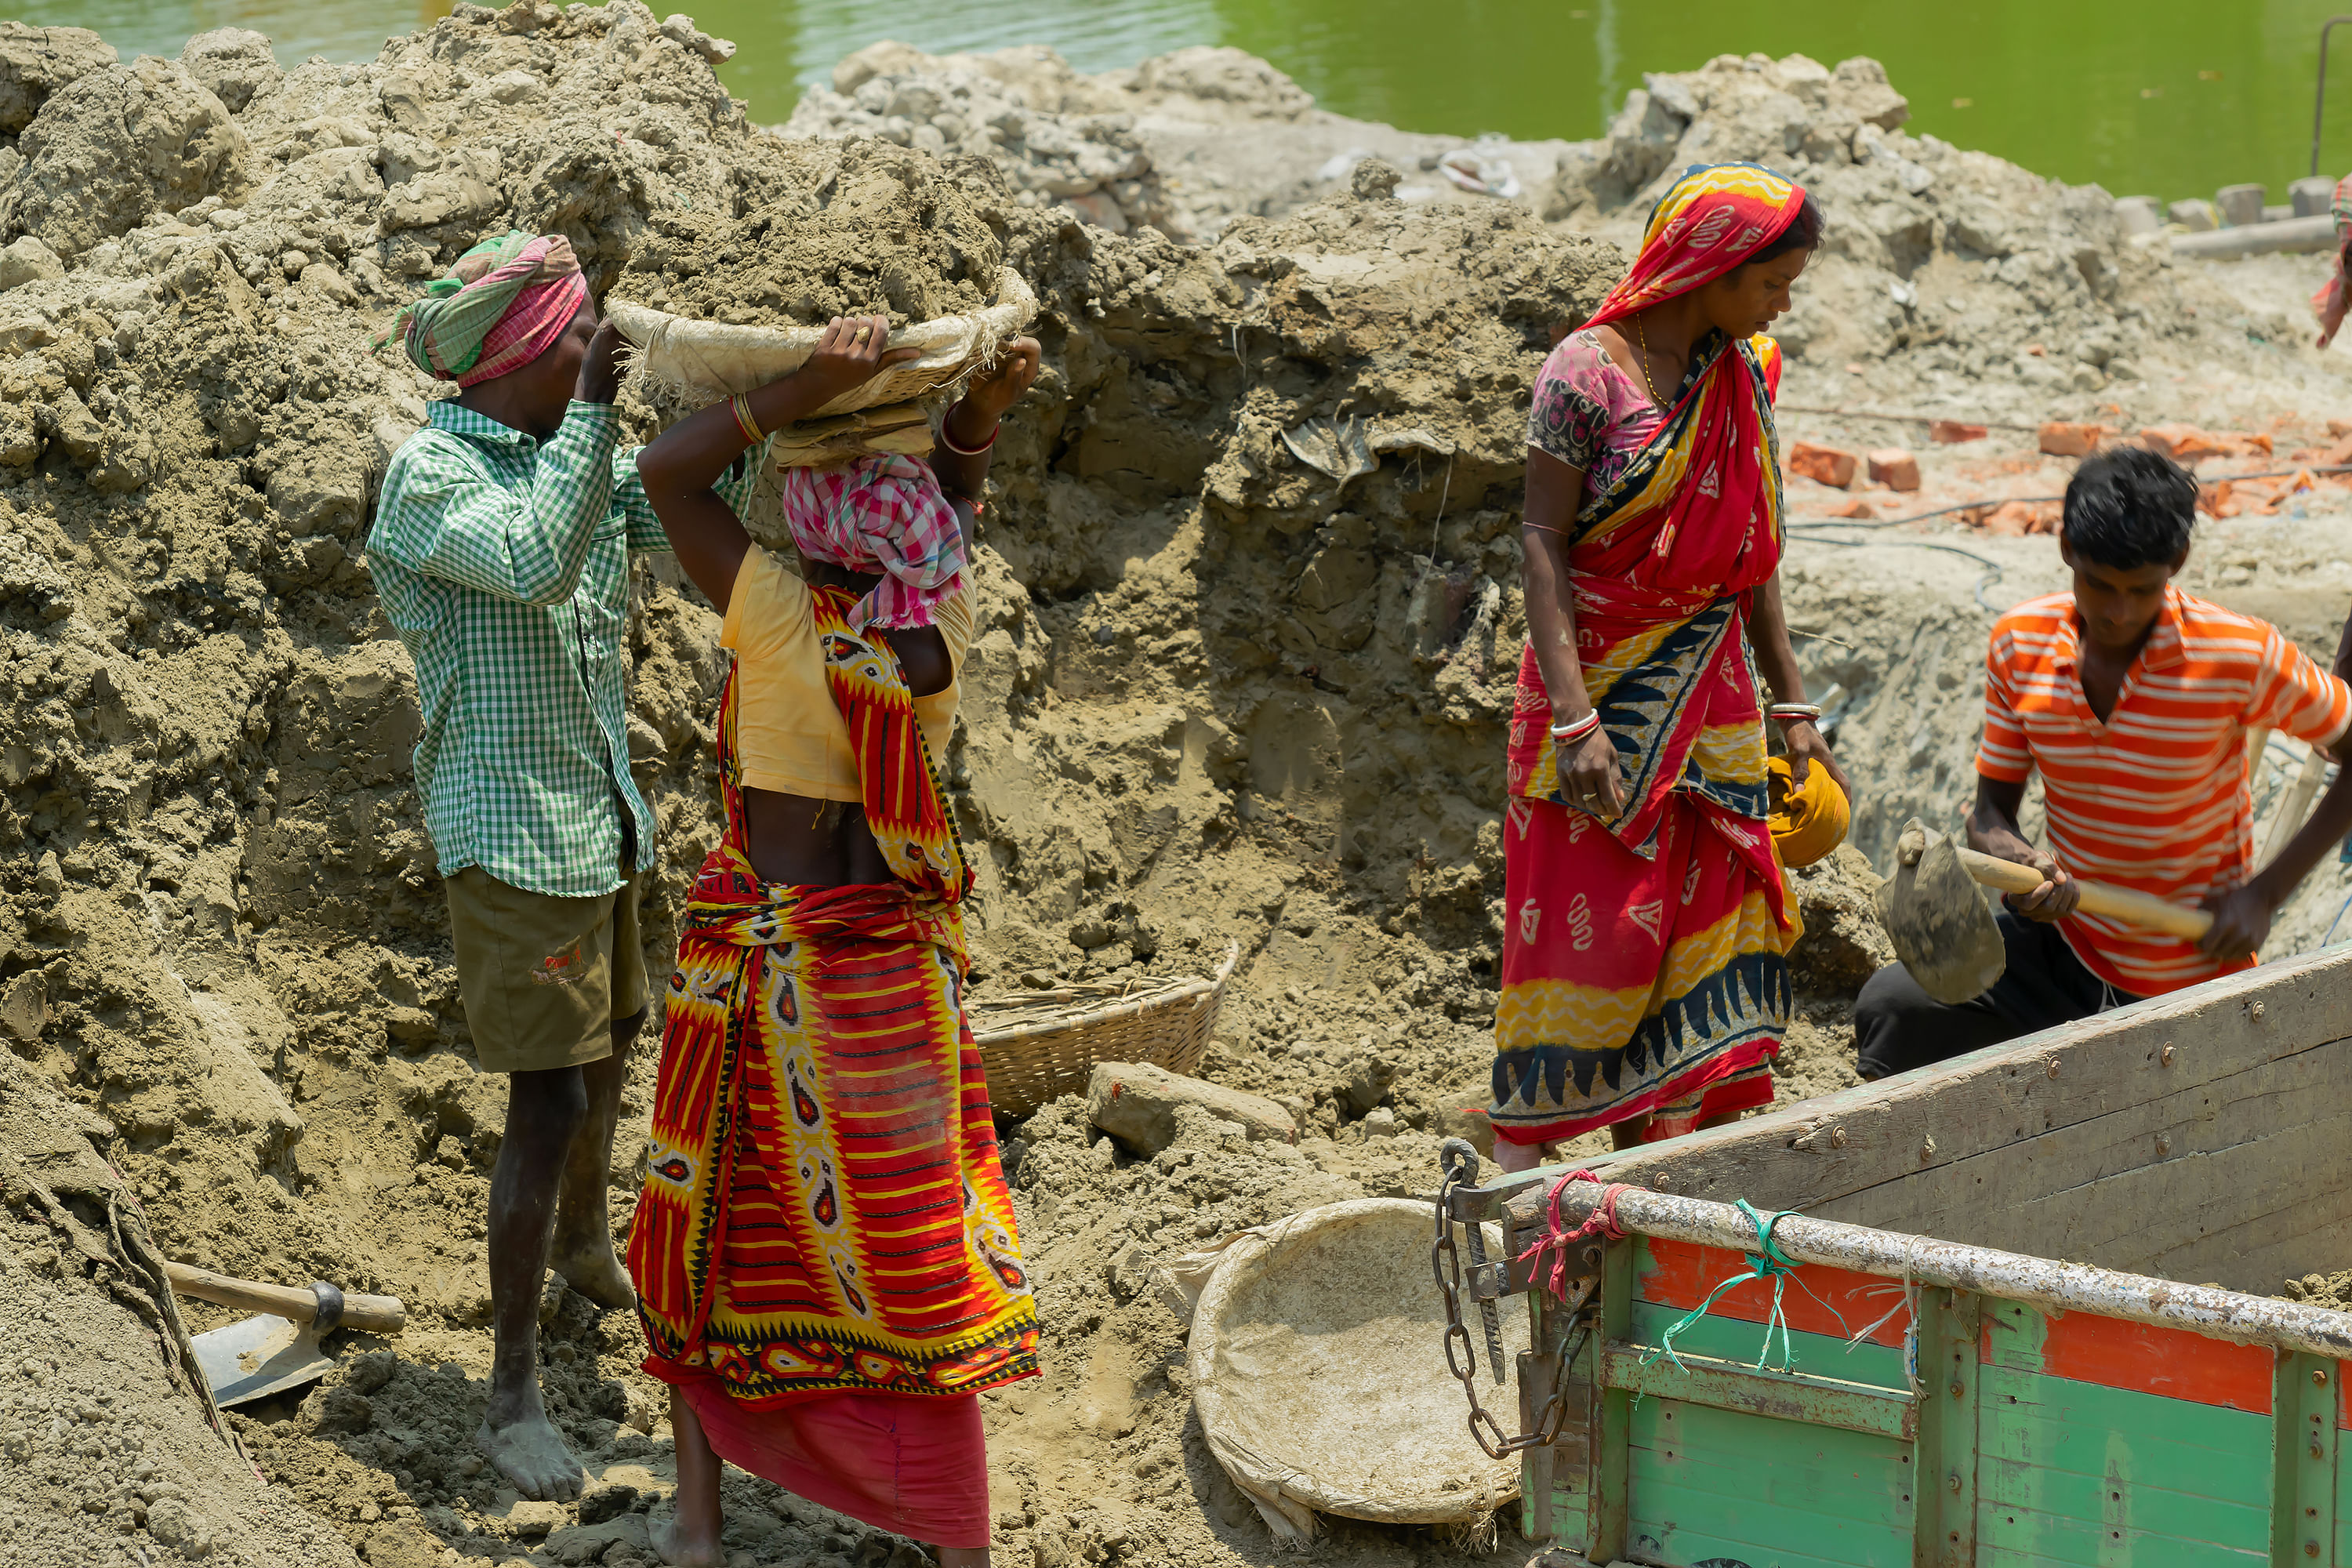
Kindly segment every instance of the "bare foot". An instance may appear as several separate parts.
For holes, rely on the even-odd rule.
[[[540,1409],[508,1425],[494,1428],[487,1419],[476,1433],[476,1447],[525,1498],[536,1500],[569,1500],[580,1495],[585,1479],[581,1468],[561,1436]]]
[[[591,1237],[579,1246],[567,1246],[559,1238],[551,1255],[549,1266],[574,1289],[603,1309],[613,1310],[634,1307],[636,1301],[632,1281],[607,1237]]]
[[[650,1542],[663,1562],[676,1568],[723,1568],[726,1554],[715,1535],[706,1538],[688,1538],[677,1521],[674,1519],[652,1523],[649,1529]]]

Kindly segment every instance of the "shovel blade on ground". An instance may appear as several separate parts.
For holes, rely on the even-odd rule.
[[[316,1380],[333,1368],[334,1362],[324,1353],[313,1331],[280,1317],[264,1314],[192,1337],[191,1342],[219,1405],[226,1408]]]

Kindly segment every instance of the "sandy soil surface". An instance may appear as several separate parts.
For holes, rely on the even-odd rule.
[[[328,1384],[230,1417],[268,1485],[252,1488],[67,1223],[11,1186],[0,1265],[68,1326],[38,1358],[0,1358],[0,1446],[16,1459],[79,1421],[104,1452],[0,1467],[0,1511],[37,1521],[47,1561],[531,1562],[639,1565],[672,1470],[635,1324],[551,1280],[544,1302],[551,1402],[593,1477],[579,1504],[522,1503],[468,1451],[488,1363],[482,1217],[504,1087],[476,1073],[406,755],[417,731],[413,672],[375,604],[361,552],[382,463],[424,416],[428,385],[367,336],[478,232],[511,225],[569,233],[594,277],[719,306],[716,267],[769,268],[744,308],[788,316],[857,299],[920,312],[1013,266],[1037,289],[1047,368],[1003,436],[975,578],[984,605],[946,773],[969,841],[989,848],[974,923],[982,988],[1211,969],[1233,941],[1244,954],[1204,1073],[1290,1105],[1301,1142],[1130,1159],[1061,1101],[1003,1131],[1046,1329],[1046,1377],[989,1401],[1001,1562],[1043,1567],[1269,1563],[1268,1533],[1204,1452],[1185,1396],[1181,1326],[1146,1283],[1150,1260],[1314,1203],[1433,1188],[1437,1144],[1485,1096],[1499,923],[1501,740],[1521,636],[1517,518],[1526,399],[1554,326],[1591,310],[1665,172],[1703,157],[1768,157],[1822,191],[1832,235],[1788,325],[1787,439],[1918,452],[1922,490],[1863,494],[1793,480],[1789,597],[1815,685],[1843,687],[1836,742],[1860,788],[1855,848],[1880,856],[1906,816],[1949,822],[1968,792],[1990,616],[2061,581],[2053,543],[2026,514],[1905,525],[1916,510],[2058,492],[2070,468],[2017,428],[1937,448],[1920,427],[1810,407],[2006,422],[2192,423],[2269,437],[2274,467],[2327,447],[2347,383],[2306,342],[2307,259],[2188,267],[2125,241],[2104,198],[1900,130],[1901,98],[1869,62],[1734,59],[1650,84],[1603,141],[1507,156],[1520,197],[1476,196],[1424,166],[1460,146],[1336,121],[1260,61],[1204,50],[1088,79],[1034,50],[948,63],[867,52],[780,138],[748,124],[710,72],[727,46],[628,0],[562,11],[529,2],[500,13],[471,5],[369,64],[279,69],[253,34],[206,34],[180,60],[118,64],[89,36],[0,25],[0,1015],[25,1104],[49,1104],[170,1257],[248,1275],[399,1293],[415,1320],[397,1340],[346,1334]],[[630,752],[663,824],[648,953],[665,968],[684,881],[716,837],[708,737],[724,667],[709,608],[664,562],[640,568]],[[2292,492],[2249,486],[2200,538],[2189,585],[2279,621],[2324,656],[2352,591],[2352,493],[2328,481]],[[1868,868],[1852,855],[1805,878],[1804,1010],[1780,1068],[1790,1097],[1851,1083],[1851,990],[1885,952],[1867,917]],[[729,1544],[739,1563],[913,1564],[914,1549],[736,1477]],[[1491,1543],[1335,1521],[1325,1556],[1359,1566],[1522,1559],[1507,1520]],[[2352,879],[2331,865],[2281,921],[2276,952],[2320,941]],[[1361,436],[1370,468],[1339,479],[1292,451]],[[654,1063],[635,1065],[623,1138],[641,1132]],[[104,1418],[58,1402],[101,1384],[124,1390]],[[877,239],[899,191],[929,216]],[[35,1158],[19,1118],[0,1153]]]

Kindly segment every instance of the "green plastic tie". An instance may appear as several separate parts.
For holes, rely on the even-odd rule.
[[[1673,1361],[1678,1371],[1687,1371],[1673,1346],[1675,1338],[1706,1315],[1722,1295],[1752,1280],[1769,1279],[1772,1284],[1771,1307],[1755,1370],[1767,1370],[1775,1331],[1780,1336],[1781,1355],[1778,1370],[1790,1371],[1791,1346],[1783,1310],[1784,1286],[1801,1266],[1782,1251],[1772,1237],[1779,1221],[1798,1211],[1778,1211],[1763,1215],[1744,1199],[1735,1200],[1735,1205],[1748,1219],[1756,1231],[1757,1247],[1744,1255],[1748,1271],[1727,1278],[1717,1285],[1699,1305],[1664,1331],[1658,1345],[1644,1352],[1639,1363],[1647,1367],[1662,1355]],[[1799,1277],[1799,1285],[1844,1326],[1843,1317]]]

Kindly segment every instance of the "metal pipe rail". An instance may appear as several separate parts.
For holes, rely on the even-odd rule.
[[[2080,1311],[2190,1331],[2213,1338],[2293,1349],[2336,1359],[2352,1358],[2352,1314],[2275,1300],[1814,1218],[1791,1212],[1773,1227],[1772,1239],[1783,1253],[1796,1260],[1933,1287],[1964,1290],[2053,1310]],[[1758,1239],[1753,1225],[1733,1206],[1628,1186],[1618,1194],[1615,1217],[1629,1231],[1736,1251],[1753,1251]],[[1577,1182],[1559,1195],[1559,1211],[1570,1224],[1580,1224],[1601,1204],[1603,1184]]]

